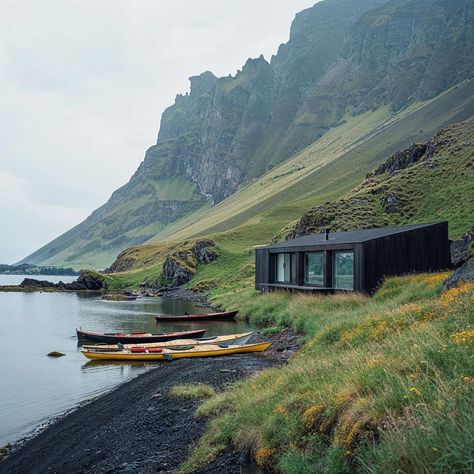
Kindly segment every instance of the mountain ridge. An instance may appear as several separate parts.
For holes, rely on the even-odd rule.
[[[108,202],[96,210],[83,222],[26,258],[21,262],[42,263],[92,264],[99,262],[109,265],[114,254],[129,246],[155,239],[175,222],[210,208],[232,195],[243,186],[317,141],[330,130],[343,124],[349,118],[386,106],[392,114],[417,101],[433,97],[473,75],[474,55],[468,45],[474,41],[472,27],[474,16],[472,1],[462,0],[454,4],[445,0],[325,0],[297,14],[292,24],[289,41],[281,46],[268,63],[263,57],[249,59],[237,75],[218,78],[208,71],[190,78],[190,94],[176,96],[176,102],[163,112],[157,143],[148,149],[144,159],[128,183],[114,192]],[[444,77],[440,84],[429,77]],[[93,255],[104,255],[98,261]],[[389,53],[383,47],[390,44]]]

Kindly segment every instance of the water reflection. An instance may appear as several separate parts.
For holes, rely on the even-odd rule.
[[[17,439],[34,428],[43,421],[103,392],[118,384],[154,367],[159,367],[161,363],[125,362],[89,363],[80,352],[74,330],[79,327],[100,332],[164,332],[202,328],[207,328],[206,336],[246,331],[249,327],[241,322],[223,321],[162,324],[157,325],[154,316],[161,313],[174,314],[205,312],[204,308],[197,308],[192,302],[179,300],[163,300],[159,298],[141,298],[133,302],[110,302],[101,300],[100,295],[89,293],[0,293],[0,320],[2,327],[0,340],[0,446]],[[52,351],[61,351],[67,356],[56,359],[45,356]]]

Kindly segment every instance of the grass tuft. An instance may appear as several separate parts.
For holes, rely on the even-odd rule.
[[[216,393],[212,386],[201,383],[186,383],[188,384],[179,385],[172,387],[170,391],[170,395],[179,398],[208,398],[214,396]]]

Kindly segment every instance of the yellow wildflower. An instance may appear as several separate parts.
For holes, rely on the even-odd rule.
[[[263,467],[269,466],[271,457],[275,451],[275,449],[266,447],[262,447],[257,449],[256,449],[254,453],[255,460],[258,466]]]
[[[469,344],[474,337],[474,330],[466,330],[468,331],[464,331],[451,335],[451,338],[454,343],[460,345],[465,345]]]
[[[274,414],[275,413],[283,414],[286,413],[286,409],[282,404],[278,404],[274,410]]]
[[[313,405],[307,408],[304,412],[302,416],[302,421],[304,426],[308,429],[312,429],[316,425],[318,420],[320,419],[321,415],[326,409],[325,405]]]
[[[422,396],[422,394],[420,390],[418,388],[414,387],[410,387],[409,391],[412,393],[416,394],[418,396]]]

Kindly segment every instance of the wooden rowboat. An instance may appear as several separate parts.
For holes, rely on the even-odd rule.
[[[177,346],[183,346],[207,344],[246,344],[254,332],[243,333],[217,336],[196,339],[179,339],[163,342],[153,343],[125,344],[120,347],[116,344],[104,344],[82,345],[82,349],[93,349],[99,351],[119,351],[123,349],[129,349],[134,346],[147,347],[158,347],[165,348]]]
[[[239,311],[238,310],[234,311],[230,311],[209,313],[199,314],[171,315],[160,315],[154,317],[158,322],[163,322],[186,321],[196,321],[219,320],[233,320]]]
[[[81,352],[87,358],[93,360],[109,360],[132,361],[161,361],[185,358],[210,357],[221,356],[244,353],[263,352],[272,344],[269,342],[239,345],[209,344],[171,348],[167,348],[152,347],[148,348],[142,347],[134,347],[117,352],[110,352],[98,351],[91,349],[82,349]]]
[[[124,344],[137,343],[148,343],[169,341],[175,339],[194,338],[198,338],[204,335],[206,329],[164,333],[154,333],[156,334],[142,332],[140,333],[103,333],[79,329],[76,329],[77,336],[79,340],[88,339],[86,340],[108,343],[117,343],[119,342]]]

